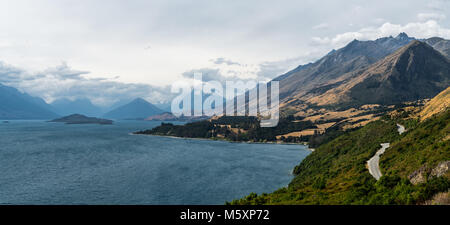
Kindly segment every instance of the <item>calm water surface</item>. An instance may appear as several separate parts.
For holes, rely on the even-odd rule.
[[[260,193],[273,191],[288,184],[292,178],[291,170],[305,157],[310,153],[305,146],[291,145],[232,143],[222,141],[196,140],[140,135],[129,135],[130,132],[157,126],[160,122],[119,121],[112,125],[69,125],[39,121],[10,121],[10,123],[0,123],[0,204],[221,204],[244,196],[252,192]]]

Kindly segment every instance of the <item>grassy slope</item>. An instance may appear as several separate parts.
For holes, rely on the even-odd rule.
[[[449,107],[450,107],[450,87],[447,88],[447,89],[443,91],[435,97],[429,102],[426,105],[420,114],[420,118],[422,121],[434,115],[435,114],[440,112],[444,110]]]
[[[235,200],[230,204],[413,204],[427,200],[435,193],[448,190],[450,186],[448,179],[444,178],[434,179],[425,184],[413,186],[406,177],[409,171],[415,170],[423,164],[435,165],[439,161],[448,160],[448,142],[436,142],[446,131],[448,134],[448,111],[424,123],[417,124],[404,138],[398,135],[395,121],[375,121],[358,130],[342,135],[330,142],[319,147],[300,164],[295,169],[296,176],[287,188],[283,188],[271,194],[264,194],[259,196],[252,194],[240,200]],[[391,142],[393,151],[382,164],[383,171],[390,171],[378,181],[373,179],[366,168],[366,161],[373,156],[383,142]],[[410,151],[402,151],[404,145],[409,147]],[[425,149],[418,153],[418,149]],[[400,168],[405,168],[403,172]]]
[[[450,160],[450,140],[445,138],[450,134],[450,111],[447,111],[436,116],[421,123],[415,128],[405,134],[403,138],[393,143],[389,149],[381,158],[380,165],[382,172],[391,175],[397,175],[405,177],[421,167],[426,166],[429,168],[434,168],[440,162],[444,160]]]

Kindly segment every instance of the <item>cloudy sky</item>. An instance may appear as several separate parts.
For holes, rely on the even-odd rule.
[[[262,80],[270,79],[302,64],[316,60],[334,48],[342,47],[353,39],[366,40],[397,34],[403,31],[414,37],[423,38],[438,36],[450,39],[450,0],[381,0],[377,1],[355,0],[299,0],[285,1],[245,0],[198,0],[194,1],[182,0],[105,0],[0,0],[0,82],[41,97],[50,102],[58,98],[66,97],[70,98],[87,97],[98,105],[107,105],[121,99],[143,97],[154,103],[168,100],[167,87],[174,82],[189,77],[190,72],[203,71],[210,80],[215,77],[219,80],[240,78],[244,79],[255,78]]]

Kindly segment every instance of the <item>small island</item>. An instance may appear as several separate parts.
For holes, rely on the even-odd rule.
[[[102,119],[101,118],[89,117],[79,114],[73,114],[68,116],[67,116],[49,121],[47,122],[61,122],[67,124],[95,124],[106,125],[110,125],[114,122],[112,120]]]

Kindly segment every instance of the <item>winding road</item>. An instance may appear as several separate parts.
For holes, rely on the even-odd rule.
[[[379,180],[380,179],[382,175],[380,170],[379,165],[380,156],[384,153],[386,149],[390,147],[390,143],[382,143],[381,146],[382,146],[380,150],[378,150],[374,156],[367,161],[367,164],[369,172],[376,180]],[[402,134],[406,131],[405,127],[403,125],[397,124],[399,134],[401,135]]]
[[[367,162],[368,164],[369,173],[377,180],[379,180],[382,175],[379,166],[379,161],[380,157],[390,145],[390,143],[384,143],[380,145],[382,146],[382,148],[376,152],[375,156],[374,156]]]
[[[399,134],[401,135],[402,134],[406,131],[405,127],[403,125],[397,124]]]

